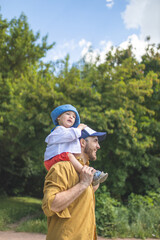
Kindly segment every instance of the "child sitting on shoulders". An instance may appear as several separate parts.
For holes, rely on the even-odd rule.
[[[77,172],[80,173],[83,166],[82,165],[76,158],[73,154],[80,154],[81,152],[81,148],[80,144],[79,139],[81,136],[81,131],[87,127],[88,126],[84,124],[80,124],[80,118],[78,112],[75,107],[69,104],[65,104],[67,105],[62,105],[56,108],[51,112],[51,116],[54,124],[56,126],[46,138],[45,141],[47,144],[46,150],[44,156],[44,162],[45,168],[49,171],[52,165],[60,161],[70,161],[73,165]],[[103,182],[107,179],[108,175],[108,173],[100,172],[102,171],[95,170],[94,176],[92,185],[96,185]]]

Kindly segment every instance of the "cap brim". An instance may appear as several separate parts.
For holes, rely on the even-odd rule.
[[[97,136],[99,141],[103,141],[106,137],[106,132],[97,132],[90,135],[91,136]]]

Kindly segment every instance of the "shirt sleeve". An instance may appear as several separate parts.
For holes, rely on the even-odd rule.
[[[76,139],[80,138],[81,134],[81,130],[77,128],[66,128],[62,126],[57,127],[46,139],[45,142],[49,144],[49,145],[52,144],[57,144],[62,143],[71,142]]]
[[[54,212],[51,210],[51,206],[54,199],[57,193],[64,191],[65,191],[69,188],[68,186],[68,182],[69,178],[72,178],[72,165],[68,162],[64,163],[66,164],[61,163],[55,164],[55,166],[51,168],[47,175],[45,179],[44,190],[44,196],[42,202],[42,208],[46,216],[49,217],[54,216],[52,215],[57,214],[58,217],[63,218],[70,218],[71,216],[68,208],[67,208],[60,212]]]

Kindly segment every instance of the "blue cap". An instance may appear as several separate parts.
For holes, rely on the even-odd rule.
[[[106,134],[108,133],[104,132],[97,132],[92,129],[88,127],[87,127],[83,130],[82,131],[80,139],[83,138],[84,139],[88,137],[95,136],[97,136],[99,141],[103,141],[106,137]]]
[[[71,111],[75,112],[76,116],[75,122],[73,126],[71,127],[76,127],[74,128],[78,127],[78,126],[80,123],[80,117],[77,110],[76,109],[76,108],[69,104],[65,104],[65,105],[58,106],[58,107],[54,109],[51,113],[51,117],[53,122],[55,126],[58,126],[58,124],[57,120],[58,116],[59,116],[65,112]]]

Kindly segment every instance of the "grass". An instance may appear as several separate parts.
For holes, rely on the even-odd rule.
[[[28,232],[41,233],[46,234],[47,232],[47,221],[43,214],[39,215],[38,218],[36,217],[34,217],[30,219],[25,222],[23,222],[19,225],[18,226],[16,229],[16,231],[23,232]]]
[[[1,197],[0,200],[0,230],[4,230],[13,229],[16,231],[32,232],[45,233],[47,232],[47,223],[46,218],[43,213],[41,207],[41,200],[29,197]]]
[[[132,211],[134,210],[131,206],[127,208],[123,206],[113,206],[113,200],[109,203],[109,197],[104,204],[100,204],[101,208],[97,210],[96,214],[97,220],[97,228],[99,235],[107,237],[119,237],[124,238],[128,237],[133,238],[139,238],[143,239],[148,238],[160,238],[160,209],[159,204],[153,208],[154,207],[150,207],[146,208],[142,207],[137,211]],[[12,230],[22,232],[29,232],[40,233],[47,234],[47,220],[41,208],[41,200],[29,197],[0,197],[0,230]],[[129,221],[129,213],[131,213],[131,221]],[[99,214],[100,216],[101,222],[99,222]],[[106,206],[108,207],[109,204],[109,209],[104,207]]]

